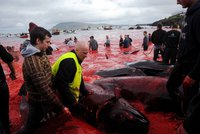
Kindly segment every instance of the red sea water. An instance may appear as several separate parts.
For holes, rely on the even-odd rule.
[[[90,36],[93,35],[98,42],[99,46],[98,52],[90,52],[87,57],[82,64],[83,68],[83,72],[84,80],[91,83],[95,80],[101,78],[93,74],[98,70],[101,70],[110,68],[114,68],[123,67],[125,62],[131,62],[144,59],[148,59],[151,60],[153,55],[153,51],[151,51],[153,46],[151,43],[148,50],[144,53],[142,49],[141,45],[143,38],[143,31],[146,30],[149,34],[156,29],[147,28],[149,29],[134,30],[95,30],[81,31],[77,31],[73,34],[66,34],[62,33],[59,35],[52,37],[52,43],[57,45],[60,49],[56,51],[53,51],[53,55],[49,56],[51,63],[55,62],[58,57],[64,53],[69,50],[63,42],[67,38],[76,36],[80,40],[88,42]],[[109,134],[92,126],[79,118],[74,117],[69,121],[66,119],[61,118],[48,123],[42,127],[37,131],[37,134],[41,133],[42,134],[90,134]],[[23,59],[20,55],[19,61],[15,61],[15,67],[17,75],[17,80],[12,81],[8,76],[9,75],[9,71],[6,65],[2,63],[7,79],[10,91],[10,113],[11,129],[12,133],[13,133],[20,128],[22,124],[19,114],[19,103],[21,99],[17,94],[20,87],[23,82],[22,75],[22,65]],[[146,115],[150,122],[150,129],[149,134],[175,134],[177,128],[181,122],[180,120],[176,120],[173,113],[164,113],[158,112],[150,113],[146,113],[142,104],[135,102],[130,103],[133,105]],[[12,37],[0,37],[0,42],[5,46],[14,46],[16,51],[19,50],[19,45],[25,40],[14,36]],[[133,40],[131,48],[127,50],[120,49],[118,43],[120,35],[124,35],[128,34]],[[105,48],[103,44],[104,44],[106,35],[110,36],[111,44],[111,48]],[[140,49],[140,51],[134,54],[124,54],[123,51],[129,51],[131,52],[137,49]]]

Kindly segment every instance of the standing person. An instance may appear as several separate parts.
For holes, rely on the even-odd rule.
[[[88,40],[89,44],[89,50],[98,50],[98,44],[96,40],[95,41],[94,36],[91,36],[89,42]]]
[[[82,42],[78,42],[76,46],[75,45],[75,50],[73,50],[70,52],[68,52],[63,55],[56,61],[52,67],[52,71],[54,76],[55,82],[55,86],[59,93],[61,97],[63,104],[69,108],[72,113],[76,113],[78,114],[83,113],[83,110],[80,104],[79,103],[79,99],[84,96],[86,96],[90,93],[85,89],[85,87],[82,75],[82,69],[81,64],[86,57],[89,51],[88,45],[86,43]]]
[[[129,46],[133,45],[132,44],[132,40],[133,42],[132,37],[131,39],[129,35],[127,35],[127,36],[129,40]]]
[[[159,23],[157,26],[157,30],[156,30],[152,33],[151,40],[154,45],[154,53],[153,60],[156,61],[157,61],[158,56],[159,58],[158,54],[160,53],[162,57],[163,60],[163,48],[162,44],[163,46],[163,41],[166,31],[162,29],[162,24]]]
[[[151,33],[148,33],[149,42],[151,42],[151,35],[152,37]]]
[[[147,31],[144,31],[143,34],[144,36],[142,46],[144,51],[146,51],[148,49],[149,39],[147,33]]]
[[[119,46],[121,49],[123,47],[124,43],[123,37],[124,36],[120,35]]]
[[[123,48],[129,48],[130,44],[130,40],[128,36],[126,34],[125,36],[124,39],[125,37],[123,44]]]
[[[62,104],[54,93],[52,87],[52,76],[50,63],[47,56],[46,57],[45,51],[48,47],[50,44],[51,35],[50,32],[45,29],[41,27],[37,27],[31,31],[30,36],[30,44],[27,46],[26,51],[23,51],[22,55],[24,58],[22,69],[24,81],[27,87],[28,98],[29,110],[28,117],[25,125],[22,129],[17,132],[17,134],[27,134],[34,133],[34,131],[39,125],[42,118],[49,112],[53,111],[57,113],[59,113],[62,111],[69,114],[69,112],[67,108],[62,105]]]
[[[77,43],[78,41],[77,37],[75,35],[74,37],[74,42]]]
[[[182,5],[183,8],[187,8],[187,9],[183,23],[182,28],[181,38],[179,46],[179,48],[177,56],[177,61],[171,74],[167,83],[167,88],[170,96],[175,100],[176,100],[178,92],[177,89],[181,84],[184,90],[184,106],[183,108],[187,110],[186,115],[186,117],[183,124],[184,129],[186,130],[188,134],[199,134],[200,132],[200,95],[199,91],[200,69],[200,24],[200,1],[198,0],[177,0],[178,4]]]
[[[178,49],[178,46],[180,38],[180,31],[177,30],[177,26],[175,23],[172,27],[172,30],[168,31],[165,35],[163,42],[165,48],[164,52],[163,63],[166,64],[174,65],[176,61],[176,57]]]
[[[10,134],[9,121],[9,89],[7,84],[5,75],[2,67],[0,63],[0,125],[1,123],[5,134]],[[13,62],[14,58],[8,53],[4,47],[0,44],[0,57],[8,66],[10,70],[11,71],[10,76],[12,80],[16,79],[14,65],[13,67]],[[0,131],[1,133],[1,129]]]
[[[104,44],[105,47],[110,47],[110,40],[108,35],[106,35],[106,42]]]
[[[73,50],[75,47],[75,43],[70,36],[68,43],[67,41],[67,46],[69,49],[69,51]]]

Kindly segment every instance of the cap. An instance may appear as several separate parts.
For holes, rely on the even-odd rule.
[[[34,28],[38,27],[35,23],[31,22],[29,23],[29,27],[28,31],[31,32]]]

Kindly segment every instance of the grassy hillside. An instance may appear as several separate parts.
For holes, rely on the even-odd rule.
[[[159,23],[162,23],[164,27],[165,26],[172,26],[174,24],[178,24],[180,27],[184,17],[185,16],[181,13],[180,13],[175,15],[174,15],[164,19],[162,19],[151,24],[154,26],[155,26]]]

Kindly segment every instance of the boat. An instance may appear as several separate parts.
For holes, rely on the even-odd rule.
[[[21,33],[19,37],[22,38],[28,38],[28,36],[29,38],[28,33]]]
[[[129,27],[128,30],[133,30],[135,28],[133,27]]]
[[[75,33],[75,30],[65,30],[62,32],[66,33],[71,34]]]
[[[52,35],[59,35],[60,34],[60,30],[58,29],[53,29],[52,31]]]
[[[112,26],[106,26],[105,25],[104,30],[112,30]]]

